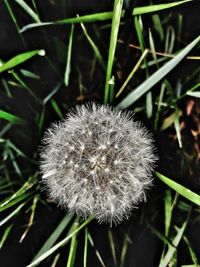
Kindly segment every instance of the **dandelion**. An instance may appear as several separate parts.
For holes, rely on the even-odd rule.
[[[65,119],[58,123],[54,123],[45,134],[43,142],[45,144],[40,153],[41,157],[41,162],[40,167],[42,175],[42,181],[50,197],[63,208],[65,208],[72,212],[76,211],[76,215],[86,218],[92,214],[99,222],[115,223],[116,224],[129,217],[133,208],[140,202],[145,200],[145,192],[148,187],[152,185],[152,173],[157,158],[152,137],[140,122],[134,121],[132,112],[123,112],[109,106],[99,105],[93,104],[81,105],[70,111]]]

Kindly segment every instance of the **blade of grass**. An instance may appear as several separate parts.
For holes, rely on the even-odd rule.
[[[66,87],[69,85],[69,80],[71,69],[71,62],[72,46],[73,37],[74,29],[74,24],[72,24],[71,27],[69,38],[69,40],[67,54],[66,67],[64,77],[64,83]]]
[[[44,98],[43,103],[45,106],[46,104],[49,100],[51,100],[52,96],[54,96],[60,88],[62,84],[60,81],[53,90]]]
[[[13,0],[16,2],[20,5],[22,9],[24,9],[29,16],[37,23],[41,22],[40,21],[39,17],[38,16],[28,5],[25,1],[21,0]]]
[[[177,107],[176,107],[174,119],[174,125],[178,141],[179,147],[182,148],[182,144],[181,135],[180,128],[179,115],[179,111]]]
[[[115,243],[113,237],[113,236],[112,232],[109,228],[108,233],[109,242],[110,246],[112,255],[114,264],[115,264],[116,267],[117,265],[117,259],[116,254]]]
[[[166,190],[165,193],[165,197],[164,201],[165,207],[165,236],[168,236],[170,226],[171,222],[172,214],[172,197],[171,190]]]
[[[26,77],[37,80],[40,80],[40,77],[34,73],[28,70],[24,69],[20,69],[20,72]]]
[[[189,218],[191,213],[191,209],[190,212],[188,214],[187,218],[183,224],[182,224],[181,228],[176,227],[177,233],[175,237],[173,238],[172,242],[173,246],[169,246],[167,251],[165,255],[161,260],[159,264],[159,267],[164,267],[168,266],[168,264],[172,258],[174,254],[176,251],[177,247],[179,244],[183,236],[185,230],[188,223]]]
[[[154,25],[155,30],[157,31],[160,37],[160,40],[163,41],[164,39],[164,31],[161,23],[160,18],[158,14],[154,14],[153,16],[152,14],[152,18]]]
[[[6,228],[0,241],[0,250],[1,250],[5,242],[8,237],[11,230],[13,226],[13,224],[10,225]]]
[[[27,191],[35,185],[36,181],[36,176],[32,175],[34,176],[32,176],[28,179],[29,180],[25,182],[24,185],[11,196],[7,199],[1,202],[0,205],[0,212],[3,207],[4,210],[6,206],[12,201],[23,195]]]
[[[20,28],[18,24],[17,20],[11,7],[8,0],[4,0],[4,2],[7,8],[11,18],[15,26],[18,33],[20,32]],[[20,38],[23,44],[24,48],[28,48],[27,47],[24,37],[20,34],[17,35],[20,37]]]
[[[51,103],[52,107],[53,108],[55,112],[61,120],[62,118],[63,120],[63,116],[64,117],[60,108],[57,103],[54,99],[51,99]]]
[[[40,256],[46,252],[52,247],[63,232],[69,224],[72,219],[74,215],[75,214],[66,214],[56,228],[45,242],[41,248],[38,252],[33,259],[33,261],[34,261],[40,257]]]
[[[95,253],[98,259],[100,264],[101,264],[102,267],[106,267],[100,254],[97,248],[95,248],[94,242],[90,233],[88,233],[88,239],[91,245],[95,250]]]
[[[148,51],[146,48],[145,51],[144,51],[134,67],[133,68],[132,70],[123,84],[117,93],[115,97],[117,98],[123,91],[129,82],[132,78],[133,76],[139,68],[142,63],[143,59],[147,56],[148,52]]]
[[[109,103],[112,103],[114,98],[114,94],[115,84],[115,79],[114,74],[109,82]]]
[[[83,267],[87,267],[87,261],[88,247],[88,229],[89,228],[85,227],[85,233],[84,244],[84,248],[83,263]]]
[[[195,267],[199,267],[199,265],[197,257],[194,251],[193,250],[193,249],[189,241],[186,236],[183,236],[183,240],[184,240],[187,246],[190,253],[190,255]]]
[[[177,55],[158,70],[153,74],[145,81],[141,84],[126,97],[117,105],[118,108],[123,109],[127,108],[131,105],[146,93],[157,83],[165,76],[174,68],[178,65],[183,58],[197,45],[200,40],[200,36],[199,36],[195,39],[188,45]]]
[[[200,91],[194,92],[189,92],[189,90],[186,94],[193,97],[200,98]],[[198,87],[199,87],[199,86],[198,85]]]
[[[197,194],[193,192],[189,189],[179,184],[174,181],[163,175],[158,172],[155,172],[155,174],[157,177],[171,188],[181,195],[189,200],[193,203],[200,206],[200,196]]]
[[[25,267],[32,267],[37,265],[53,253],[58,249],[64,245],[76,234],[89,223],[91,222],[93,218],[91,217],[90,217],[82,223],[79,227],[68,235],[62,240],[52,247],[47,251],[44,253],[38,258],[28,265]]]
[[[74,265],[76,252],[77,246],[77,240],[78,242],[77,237],[78,233],[74,235],[71,239],[71,241],[69,253],[67,263],[67,267],[73,267]],[[73,231],[77,229],[79,225],[78,219],[74,224],[72,230]]]
[[[27,202],[23,203],[20,205],[12,212],[2,220],[0,222],[0,227],[6,223],[8,221],[17,214],[19,213],[19,212],[23,207],[26,203]]]
[[[35,214],[36,207],[39,199],[39,195],[37,195],[33,198],[33,202],[31,208],[31,212],[27,227],[26,228],[24,232],[21,237],[19,242],[21,243],[23,241],[31,227],[32,226]]]
[[[86,28],[83,23],[80,23],[82,29],[84,33],[84,34],[86,37],[93,50],[96,57],[98,61],[104,70],[106,69],[106,67],[102,56],[97,46],[92,39],[88,33]]]
[[[123,0],[115,0],[114,2],[114,6],[113,13],[111,30],[110,41],[107,66],[106,74],[106,78],[104,96],[104,103],[107,104],[109,99],[109,81],[111,80],[112,72],[113,65],[115,52],[117,43],[117,39],[119,28],[122,10],[123,2]]]
[[[24,124],[25,122],[25,120],[17,116],[7,112],[0,109],[0,119],[3,119],[8,121],[12,123],[13,124]]]
[[[103,21],[112,19],[113,15],[113,14],[112,10],[111,12],[106,12],[91,14],[78,17],[80,18],[74,17],[76,18],[70,18],[56,21],[35,23],[29,24],[23,27],[20,31],[20,33],[32,28],[39,27],[54,25],[59,25],[73,23],[90,22]],[[132,15],[139,15],[149,13],[156,12],[170,8],[187,3],[188,2],[193,1],[191,0],[183,0],[185,1],[170,2],[170,3],[154,5],[139,7],[135,7],[133,10]],[[124,17],[125,11],[124,9],[121,14],[121,17]]]
[[[0,73],[4,71],[5,71],[9,70],[26,61],[33,57],[33,56],[38,55],[43,56],[45,55],[45,51],[43,50],[32,50],[34,51],[30,51],[22,53],[12,58],[6,62],[0,64]]]
[[[125,233],[125,234],[122,247],[120,258],[120,267],[123,267],[125,263],[125,257],[128,249],[129,239],[129,234],[130,228],[129,228],[127,233]]]
[[[57,263],[60,257],[60,253],[58,253],[55,257],[51,265],[51,267],[56,267],[57,265]]]

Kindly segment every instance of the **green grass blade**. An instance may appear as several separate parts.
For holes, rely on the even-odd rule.
[[[194,92],[189,92],[189,90],[186,94],[193,97],[200,98],[200,91]]]
[[[19,213],[19,212],[26,203],[23,203],[20,205],[12,212],[2,220],[0,222],[0,227],[3,225],[13,217],[17,214]]]
[[[180,126],[179,115],[179,111],[177,107],[175,111],[174,121],[174,125],[178,141],[179,147],[180,148],[182,148],[181,131]]]
[[[188,45],[177,55],[158,70],[153,74],[145,81],[141,84],[118,104],[117,107],[121,109],[125,109],[131,105],[146,93],[157,83],[164,77],[174,68],[178,65],[183,58],[197,45],[200,40],[200,36],[199,36],[195,39]]]
[[[45,106],[47,102],[52,99],[52,98],[57,92],[60,88],[62,84],[60,81],[51,92],[44,98],[43,103]]]
[[[7,199],[1,202],[0,205],[0,212],[1,210],[1,209],[5,209],[6,206],[12,201],[23,195],[27,191],[31,188],[33,187],[33,186],[36,182],[36,178],[35,176],[31,176],[28,180],[28,181],[24,183],[24,185],[11,196]]]
[[[167,251],[164,257],[162,257],[160,262],[159,267],[164,267],[168,266],[168,264],[173,257],[173,256],[176,251],[177,247],[179,244],[182,238],[188,222],[189,217],[191,212],[189,212],[186,221],[182,224],[181,228],[176,227],[177,233],[173,239],[172,242],[173,246],[169,246]]]
[[[12,69],[16,66],[28,60],[34,56],[37,55],[43,56],[45,55],[45,51],[43,50],[33,50],[35,51],[31,51],[25,52],[14,57],[7,61],[8,62],[2,63],[0,65],[0,73],[4,71],[6,71]]]
[[[86,226],[85,229],[85,233],[84,244],[84,248],[83,263],[83,267],[87,267],[87,261],[88,247],[88,230]]]
[[[113,15],[113,14],[112,10],[111,12],[106,12],[91,14],[78,17],[65,19],[56,21],[39,23],[35,23],[29,24],[23,27],[20,31],[21,33],[27,30],[32,28],[39,27],[54,25],[58,25],[74,23],[89,22],[103,21],[112,19]],[[152,5],[140,7],[135,7],[133,10],[132,15],[139,15],[149,13],[156,12],[170,8],[172,8],[176,6],[184,4],[191,1],[192,0],[186,0],[182,1],[172,2],[164,4]],[[122,10],[121,16],[124,17],[125,12],[126,11]]]
[[[20,5],[33,20],[38,23],[40,22],[40,20],[38,16],[28,5],[25,1],[21,0],[13,0],[16,2]]]
[[[25,122],[25,120],[17,116],[7,112],[0,109],[0,119],[3,119],[8,121],[12,123],[13,124],[24,124]]]
[[[24,76],[28,78],[35,79],[36,80],[40,80],[40,77],[34,73],[30,71],[24,69],[20,69],[20,71],[23,75]]]
[[[117,98],[121,94],[132,78],[133,76],[139,68],[142,63],[142,62],[147,55],[148,54],[148,50],[146,49],[145,49],[141,56],[135,65],[125,81],[117,93],[115,97]]]
[[[74,235],[71,239],[71,241],[69,253],[67,262],[67,266],[65,267],[73,267],[74,265],[76,252],[77,246],[77,240],[78,242],[77,237],[78,233]],[[74,224],[72,230],[73,231],[77,229],[79,225],[78,219]]]
[[[68,235],[62,240],[52,247],[47,251],[44,253],[38,258],[28,265],[25,267],[32,267],[37,265],[53,253],[58,249],[64,245],[76,234],[89,223],[90,223],[93,218],[91,217],[90,217],[82,223],[79,227]]]
[[[111,79],[115,52],[117,43],[117,39],[119,28],[122,10],[123,2],[123,0],[115,0],[114,5],[113,14],[111,31],[110,40],[109,50],[107,66],[106,77],[105,87],[104,98],[104,103],[106,104],[108,103],[109,95],[109,83]]]
[[[92,39],[88,33],[86,28],[83,23],[80,23],[82,29],[84,34],[85,34],[86,37],[93,50],[96,57],[98,61],[104,70],[106,69],[103,58],[97,46]]]
[[[168,236],[170,226],[171,222],[172,214],[172,197],[171,190],[167,190],[166,189],[164,202],[165,206],[165,236]]]
[[[51,99],[51,103],[52,107],[53,108],[55,112],[61,120],[62,118],[63,120],[63,116],[64,117],[60,108],[56,101],[53,99]]]
[[[163,175],[158,172],[155,172],[156,176],[162,181],[165,183],[171,188],[181,195],[189,200],[195,204],[200,206],[200,195],[199,195],[195,193],[183,186],[179,184],[174,181]]]
[[[98,249],[96,248],[95,247],[93,239],[90,233],[88,233],[88,239],[92,247],[94,248],[95,252],[96,255],[98,260],[99,260],[99,262],[102,267],[106,267],[106,265],[105,265]]]
[[[115,244],[112,231],[111,230],[110,228],[108,231],[109,245],[110,243],[110,245],[112,256],[115,266],[117,265],[117,261],[116,252]]]
[[[183,236],[183,240],[184,240],[188,248],[190,255],[195,267],[199,267],[199,265],[197,257],[194,251],[193,250],[193,249],[189,241],[186,236]]]
[[[68,86],[69,84],[69,80],[71,69],[71,62],[72,46],[73,38],[74,28],[74,24],[72,24],[71,27],[69,38],[68,49],[67,54],[66,67],[64,77],[64,82],[65,86]]]
[[[11,230],[13,226],[13,224],[10,225],[6,228],[0,241],[0,251],[3,246]]]
[[[51,248],[55,243],[59,237],[69,224],[72,219],[74,215],[75,214],[66,214],[62,220],[61,221],[56,228],[45,242],[41,248],[35,256],[33,260],[34,262],[37,259],[43,254]]]

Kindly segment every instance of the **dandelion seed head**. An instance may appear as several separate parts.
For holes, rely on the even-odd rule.
[[[76,211],[77,215],[86,218],[92,214],[99,222],[115,223],[116,224],[129,217],[133,208],[140,202],[145,200],[145,194],[146,190],[152,183],[152,174],[157,158],[151,134],[138,122],[134,121],[133,117],[131,112],[123,112],[111,107],[102,105],[98,105],[94,104],[83,105],[77,106],[75,110],[72,110],[62,122],[54,123],[46,132],[43,141],[44,145],[40,151],[41,161],[40,167],[42,175],[42,181],[50,197],[62,207],[72,211]]]

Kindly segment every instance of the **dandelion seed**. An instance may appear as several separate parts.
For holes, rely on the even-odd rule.
[[[93,215],[99,222],[118,223],[130,216],[132,210],[139,202],[144,201],[146,197],[145,193],[147,188],[152,185],[152,173],[157,158],[151,134],[138,122],[134,121],[133,117],[131,112],[123,112],[111,107],[92,104],[77,106],[76,110],[70,112],[65,120],[58,124],[53,124],[45,134],[44,139],[45,146],[41,150],[41,162],[40,167],[42,175],[42,180],[51,198],[62,207],[76,212],[78,216],[86,217]]]

